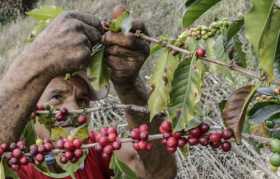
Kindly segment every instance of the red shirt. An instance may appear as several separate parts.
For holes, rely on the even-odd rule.
[[[100,154],[93,150],[90,150],[88,155],[84,163],[84,167],[79,169],[75,172],[75,175],[76,179],[110,179],[110,177],[112,173],[110,169],[109,168],[109,161],[103,159]],[[45,175],[36,169],[33,165],[29,163],[29,164],[20,167],[17,171],[17,175],[18,175],[20,179],[32,179],[30,178],[39,179],[53,179],[50,177]],[[65,179],[73,179],[69,176],[64,178]]]

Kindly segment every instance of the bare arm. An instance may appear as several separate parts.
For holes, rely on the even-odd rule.
[[[0,143],[15,141],[19,136],[28,119],[28,117],[46,86],[53,77],[80,69],[84,65],[86,65],[90,55],[90,48],[99,40],[101,35],[95,26],[99,25],[99,21],[90,15],[81,14],[74,12],[70,12],[62,15],[57,18],[48,26],[46,30],[41,33],[29,47],[25,49],[23,53],[15,60],[1,80],[0,85]]]
[[[140,69],[149,53],[149,44],[137,38],[131,34],[125,35],[121,33],[116,33],[106,32],[102,39],[107,46],[107,62],[111,70],[111,78],[117,93],[122,103],[127,104],[133,104],[143,106],[147,106],[148,92],[143,82],[137,78]],[[176,164],[174,156],[167,153],[160,141],[155,141],[152,150],[148,152],[136,152],[130,145],[126,146],[131,149],[124,148],[123,155],[120,151],[119,155],[121,159],[134,168],[138,176],[145,178],[158,178],[165,179],[174,178],[176,174]],[[132,111],[126,111],[126,114],[129,128],[133,128],[149,120],[148,114]],[[151,133],[158,133],[158,128],[160,123],[160,119],[155,119],[150,126],[151,130]],[[135,161],[131,161],[127,157],[129,151],[140,156],[130,157]]]

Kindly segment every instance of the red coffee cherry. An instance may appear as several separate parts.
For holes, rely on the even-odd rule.
[[[233,137],[233,131],[231,129],[227,128],[223,130],[222,134],[222,138],[226,140],[227,140]]]
[[[213,144],[217,144],[221,142],[222,137],[222,133],[220,132],[213,132],[215,133],[211,133],[209,136],[210,143],[211,141]]]
[[[231,150],[231,143],[230,143],[227,141],[226,141],[222,143],[221,146],[222,150],[225,152],[227,152]]]
[[[198,138],[202,135],[202,133],[200,129],[201,128],[196,127],[198,128],[194,128],[189,131],[189,134],[191,137]]]
[[[170,121],[169,121],[166,120],[162,122],[160,126],[160,132],[163,133],[171,133],[172,131],[172,125]]]
[[[209,128],[210,128],[208,124],[207,123],[203,123],[203,121],[199,126],[200,130],[203,134],[207,132],[208,132]]]
[[[206,52],[205,49],[201,48],[197,48],[196,51],[196,57],[198,58],[202,58],[206,56]]]
[[[198,138],[192,137],[188,137],[187,142],[191,145],[197,145],[199,141]]]
[[[81,148],[82,144],[82,141],[79,139],[74,139],[73,142],[73,144],[76,149]]]
[[[88,120],[86,116],[84,115],[80,115],[78,118],[78,122],[80,125],[85,124]]]
[[[170,137],[168,138],[166,143],[167,147],[173,148],[174,146],[176,149],[178,142],[176,138],[172,136],[173,137]]]

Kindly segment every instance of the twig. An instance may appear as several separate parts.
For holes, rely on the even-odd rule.
[[[261,81],[263,81],[263,78],[256,73],[254,72],[241,67],[235,64],[230,64],[224,63],[218,60],[203,58],[199,58],[197,59],[202,60],[206,62],[222,66],[228,68],[228,69],[236,71],[242,74],[251,78],[255,78]],[[187,50],[173,45],[166,42],[167,41],[162,41],[152,37],[150,37],[142,33],[138,32],[135,35],[140,38],[147,41],[154,43],[156,43],[164,47],[166,47],[178,52],[185,54],[187,57],[191,57],[192,53],[191,52]],[[275,80],[271,82],[274,84],[280,85],[280,81],[279,80]]]
[[[117,104],[115,105],[111,105],[98,107],[92,108],[79,109],[73,110],[69,110],[69,113],[74,114],[80,114],[94,112],[98,111],[102,108],[103,110],[115,108],[126,110],[130,110],[144,113],[148,113],[148,109],[146,107],[135,105],[127,105],[121,104]],[[37,114],[49,114],[49,111],[47,110],[39,110],[41,111],[36,111]],[[57,113],[59,111],[54,111],[54,113]]]

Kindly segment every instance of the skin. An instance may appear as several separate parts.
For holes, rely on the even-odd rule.
[[[24,50],[21,55],[16,58],[0,82],[0,143],[8,143],[17,140],[28,119],[36,104],[51,104],[57,108],[66,107],[69,109],[74,109],[87,106],[90,98],[89,94],[89,90],[84,81],[79,78],[74,77],[67,81],[63,79],[64,74],[79,71],[87,67],[90,57],[90,50],[96,43],[101,42],[106,45],[106,62],[108,67],[111,72],[111,80],[122,103],[125,104],[147,105],[147,91],[141,81],[137,80],[138,73],[149,53],[149,48],[147,43],[137,38],[131,34],[113,33],[109,32],[104,33],[98,20],[91,15],[74,12],[67,12],[57,18],[35,39],[33,43]],[[149,152],[138,152],[134,151],[131,145],[125,145],[122,150],[117,153],[123,161],[133,168],[139,178],[158,178],[165,179],[174,178],[176,174],[176,165],[174,156],[168,154],[159,143],[155,140],[153,150]],[[130,111],[126,111],[128,124],[128,128],[132,128],[144,122],[149,117],[144,114]],[[37,125],[36,129],[38,136],[45,137],[49,135],[43,126]],[[137,22],[133,24],[132,31],[138,29],[145,31],[143,24]],[[156,133],[160,120],[155,120],[151,127],[153,133]]]

